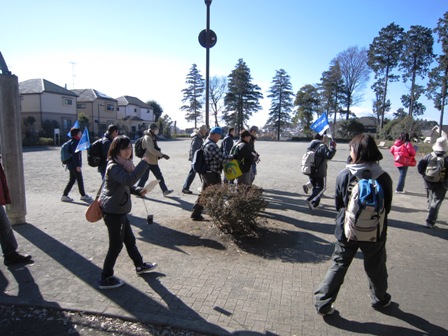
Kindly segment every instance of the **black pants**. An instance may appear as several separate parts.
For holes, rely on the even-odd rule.
[[[70,173],[69,177],[69,181],[64,190],[63,195],[67,197],[72,188],[75,182],[77,181],[78,185],[79,192],[81,196],[85,196],[85,193],[83,181],[83,177],[82,172],[78,172],[75,167],[74,169],[69,169],[69,173]]]
[[[208,186],[221,184],[221,177],[220,173],[210,172],[211,173],[205,173],[200,175],[202,179],[202,191],[204,191]],[[202,200],[201,199],[201,194],[200,194],[197,199],[193,207],[193,210],[191,216],[192,218],[199,217],[202,213],[203,209],[204,209]]]
[[[133,261],[135,267],[141,266],[143,262],[143,259],[136,245],[136,240],[127,217],[127,214],[113,214],[105,213],[103,219],[108,229],[109,241],[109,248],[104,263],[102,273],[102,278],[108,278],[114,274],[114,266],[124,244],[127,250],[129,256]]]

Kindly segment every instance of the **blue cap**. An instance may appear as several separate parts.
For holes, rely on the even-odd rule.
[[[217,134],[222,135],[222,129],[219,127],[214,127],[210,130],[210,134]]]

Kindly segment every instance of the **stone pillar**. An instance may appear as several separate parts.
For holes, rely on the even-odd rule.
[[[10,191],[12,204],[6,206],[6,212],[12,224],[26,223],[26,205],[24,175],[21,128],[21,113],[18,80],[17,76],[8,74],[0,74],[0,148],[2,156],[2,161]]]

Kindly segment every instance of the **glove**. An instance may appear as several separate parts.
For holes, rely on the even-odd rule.
[[[335,149],[336,147],[336,142],[335,141],[331,141],[330,146],[331,147]]]
[[[161,157],[167,160],[168,160],[171,158],[167,155],[165,154]]]

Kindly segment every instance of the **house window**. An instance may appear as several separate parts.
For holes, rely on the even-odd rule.
[[[138,112],[137,111],[136,107],[135,109],[134,107],[134,113]]]
[[[70,130],[72,126],[72,121],[67,119],[63,119],[63,129],[66,130]]]
[[[114,105],[112,104],[106,104],[106,110],[109,111],[114,111]]]
[[[85,109],[86,108],[86,104],[84,103],[78,103],[77,105],[77,109]]]
[[[67,98],[63,98],[63,104],[66,105],[73,105],[73,99]]]

